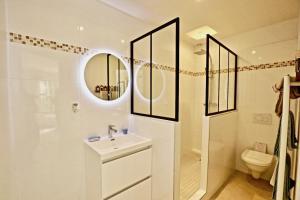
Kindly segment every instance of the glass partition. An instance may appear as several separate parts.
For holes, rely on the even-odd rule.
[[[155,29],[136,39],[131,42],[131,69],[132,79],[131,102],[131,113],[133,114],[168,120],[174,121],[178,121],[179,109],[179,18],[177,18]]]
[[[237,73],[237,55],[232,51],[224,45],[211,36],[207,34],[206,70],[206,103],[205,112],[206,116],[222,113],[234,110],[236,110],[236,95]]]

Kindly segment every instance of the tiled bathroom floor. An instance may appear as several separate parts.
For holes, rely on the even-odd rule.
[[[186,153],[182,156],[181,160],[180,187],[180,200],[187,200],[199,189],[200,185],[200,171],[201,167],[200,163],[200,156],[197,155],[193,153]]]
[[[269,182],[262,180],[256,180],[254,179],[249,175],[244,174],[240,172],[236,172],[234,175],[219,193],[216,197],[215,197],[211,199],[220,200],[235,200],[239,199],[244,200],[268,200],[272,199],[272,187],[269,183]]]

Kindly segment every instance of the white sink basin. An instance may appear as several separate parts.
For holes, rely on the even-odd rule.
[[[152,143],[151,139],[146,138],[130,133],[126,135],[120,134],[115,134],[112,139],[111,139],[107,137],[101,137],[100,141],[90,142],[86,139],[85,142],[86,144],[100,155],[102,162],[104,162],[120,157],[124,156],[133,152],[140,151],[138,150],[144,149],[151,146],[153,144]]]

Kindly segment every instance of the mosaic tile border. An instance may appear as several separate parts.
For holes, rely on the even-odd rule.
[[[238,67],[237,71],[240,72],[257,70],[270,69],[275,68],[288,67],[295,66],[295,60],[291,60],[287,61],[278,62],[263,64],[247,66]],[[206,72],[205,71],[199,72],[194,72],[186,70],[180,70],[180,73],[187,75],[194,76],[205,76],[206,74]],[[175,70],[175,68],[174,67],[166,66],[158,64],[153,64],[153,66],[155,69],[159,69],[167,71],[174,72]],[[219,73],[219,70],[213,70],[209,71],[209,74],[212,75]],[[134,60],[134,64],[141,64],[145,61],[138,60]],[[126,62],[130,63],[130,58],[126,57],[123,57],[123,58]],[[228,71],[228,69],[224,69],[220,70],[220,73],[227,73]],[[235,69],[233,68],[229,68],[229,74],[230,73],[234,73],[235,71]],[[149,63],[145,63],[144,66],[146,67],[150,67],[150,65]]]
[[[79,54],[83,55],[89,51],[89,49],[82,47],[72,45],[58,42],[34,37],[20,34],[10,32],[9,34],[9,38],[10,42],[19,43],[19,44],[35,46],[49,49],[62,51],[65,52]]]
[[[175,67],[165,66],[167,65],[155,64],[153,63],[152,67],[155,69],[158,69],[171,72],[175,72]],[[134,64],[137,65],[143,64],[143,67],[149,68],[150,67],[150,63],[145,62],[141,60],[134,60]],[[186,70],[180,70],[180,73],[187,75],[193,76],[197,76],[197,72],[194,72]],[[123,57],[123,58],[126,62],[130,63],[130,58],[126,57]]]
[[[9,34],[9,41],[15,43],[23,44],[24,45],[29,45],[44,48],[60,51],[82,55],[86,54],[90,50],[87,48],[58,42],[49,40],[43,39],[11,32]],[[295,60],[286,61],[255,65],[238,67],[238,72],[243,72],[247,71],[260,70],[276,68],[295,66]],[[199,72],[194,72],[186,70],[180,70],[180,74],[196,77],[201,76],[205,76],[205,71]],[[175,72],[175,68],[170,66],[163,65],[157,64],[153,64],[153,68],[171,72]],[[145,62],[141,60],[134,60],[134,64],[141,64]],[[220,70],[213,70],[209,72],[212,75],[217,74]],[[126,57],[122,57],[126,62],[130,63],[130,58]],[[222,69],[219,73],[227,73],[229,69]],[[230,68],[228,73],[232,73],[235,71],[234,68]],[[145,63],[145,67],[150,67],[149,63]]]
[[[257,70],[268,69],[277,68],[286,67],[295,66],[295,60],[288,60],[290,61],[285,61],[270,63],[265,64],[255,65],[248,66],[238,67],[238,72],[248,71]]]

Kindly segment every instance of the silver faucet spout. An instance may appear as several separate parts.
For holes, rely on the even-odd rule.
[[[114,128],[116,126],[114,125],[109,125],[108,128],[108,138],[113,138],[113,136],[112,132],[117,133],[118,130]]]

